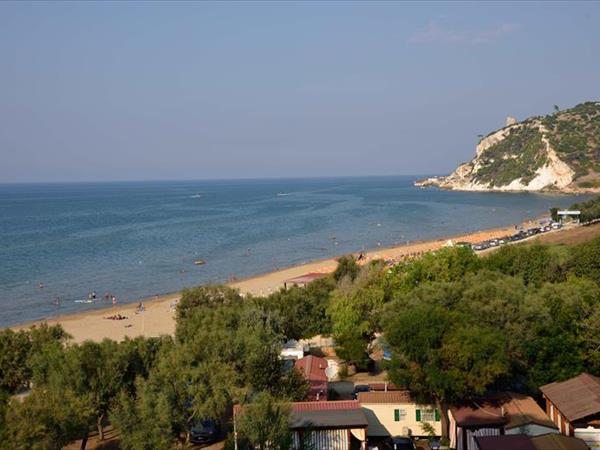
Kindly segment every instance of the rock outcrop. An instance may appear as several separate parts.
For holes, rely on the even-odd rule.
[[[520,122],[511,117],[507,118],[507,125],[481,139],[477,146],[475,159],[460,165],[451,175],[420,180],[414,183],[418,186],[436,186],[447,189],[471,191],[547,191],[578,192],[600,192],[600,102],[588,102],[567,110],[543,117],[536,117]]]

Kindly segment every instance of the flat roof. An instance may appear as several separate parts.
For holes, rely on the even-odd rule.
[[[559,215],[580,215],[581,213],[581,211],[577,210],[561,210],[556,213]]]
[[[293,411],[290,428],[295,429],[317,428],[334,429],[357,428],[365,428],[369,425],[367,419],[362,409],[351,409],[349,410],[332,410],[310,411]],[[327,402],[318,402],[322,404]]]
[[[300,402],[295,402],[291,404],[292,408],[292,421],[290,426],[292,429],[319,428],[337,429],[354,428],[367,428],[368,422],[362,410],[358,401],[354,400],[347,401]]]

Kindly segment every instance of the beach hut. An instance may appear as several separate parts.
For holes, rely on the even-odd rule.
[[[564,223],[568,221],[572,221],[576,223],[580,223],[580,219],[581,211],[577,210],[558,210],[557,214],[561,223]]]
[[[546,403],[546,411],[563,435],[581,437],[594,449],[600,449],[600,378],[586,373],[583,373],[575,377],[561,382],[556,382],[545,385],[540,388]]]

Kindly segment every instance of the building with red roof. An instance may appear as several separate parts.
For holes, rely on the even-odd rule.
[[[294,367],[300,371],[310,384],[310,388],[308,398],[311,401],[326,401],[328,398],[328,378],[326,372],[328,365],[327,359],[310,355],[296,361]]]

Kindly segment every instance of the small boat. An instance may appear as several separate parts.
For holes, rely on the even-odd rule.
[[[93,301],[95,300],[87,299],[82,299],[80,300],[74,300],[75,303],[85,303],[87,304],[95,302]]]
[[[199,260],[195,260],[194,263],[196,265],[202,265],[206,264],[206,261],[205,261],[201,259],[197,259]]]

